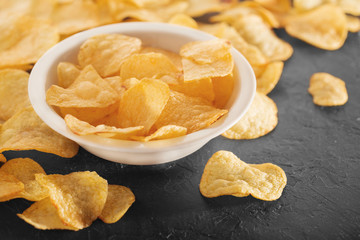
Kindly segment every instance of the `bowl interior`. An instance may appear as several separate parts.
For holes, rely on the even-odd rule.
[[[154,151],[185,147],[195,141],[207,141],[219,135],[238,121],[248,108],[254,96],[256,87],[255,76],[249,64],[243,56],[233,48],[232,53],[235,63],[235,83],[233,93],[226,107],[230,112],[208,128],[189,134],[185,136],[171,139],[152,141],[144,143],[140,142],[122,140],[110,139],[97,136],[79,136],[74,134],[67,128],[63,118],[58,115],[46,102],[46,91],[52,85],[57,83],[57,66],[59,62],[65,61],[76,63],[79,48],[84,41],[95,35],[109,33],[119,33],[140,38],[145,46],[151,46],[160,48],[178,53],[181,47],[188,42],[215,39],[211,35],[192,29],[174,25],[159,23],[119,23],[96,28],[76,34],[64,40],[56,45],[47,52],[42,57],[35,65],[31,73],[29,81],[29,98],[35,110],[41,119],[55,131],[79,143],[88,147],[99,147],[99,145],[108,150],[124,150],[132,152],[141,151]]]

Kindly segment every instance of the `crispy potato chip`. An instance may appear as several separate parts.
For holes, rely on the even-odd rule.
[[[257,91],[263,93],[263,94],[267,94],[271,92],[277,84],[281,76],[283,70],[284,64],[284,63],[280,61],[275,61],[277,62],[272,62],[265,66],[263,71],[259,77],[257,77]]]
[[[209,103],[205,100],[201,98],[191,97],[175,91],[170,91],[170,97],[165,107],[157,121],[156,120],[155,127],[158,129],[164,126],[168,125],[172,125],[181,126],[187,128],[187,132],[188,134],[207,127],[216,121],[222,116],[227,113],[227,110],[222,109],[218,109],[214,107]]]
[[[74,64],[67,62],[60,62],[57,67],[58,85],[63,88],[68,88],[76,79],[80,74],[81,72]]]
[[[271,163],[257,164],[248,164],[242,161],[230,151],[218,151],[209,159],[205,167],[199,186],[201,194],[206,197],[210,198],[225,195],[232,195],[238,197],[245,197],[249,195],[261,200],[268,201],[272,201],[276,200],[280,197],[287,182],[286,174],[281,168]]]
[[[55,132],[50,128],[40,119],[32,108],[31,106],[18,112],[5,122],[1,128],[0,135],[0,153],[9,150],[27,150],[36,149],[36,150],[55,154],[67,158],[71,158],[77,154],[79,146],[74,142]]]
[[[214,98],[214,106],[218,108],[224,108],[226,105],[232,94],[234,86],[235,81],[232,73],[228,75],[224,77],[222,77],[212,78],[213,88],[215,97]]]
[[[29,75],[26,71],[11,69],[0,70],[0,120],[6,120],[13,116],[16,112],[25,107],[30,106],[30,102],[28,96],[28,81]]]
[[[358,0],[294,0],[294,7],[299,11],[304,11],[308,10],[313,9],[323,4],[329,3],[332,4],[339,6],[344,12],[355,16],[359,16],[360,14],[360,1]]]
[[[65,107],[82,107],[103,108],[115,104],[118,99],[116,91],[111,87],[107,81],[100,77],[92,65],[88,65],[83,69],[78,77],[72,85],[68,88],[63,88],[56,85],[52,85],[47,91],[46,96],[47,103],[54,106]]]
[[[135,201],[135,197],[131,190],[128,188],[123,186],[117,185],[108,185],[108,194],[105,205],[99,217],[103,222],[108,223],[114,223],[118,221],[127,211],[134,202]]]
[[[122,62],[128,57],[134,53],[139,52],[141,47],[141,40],[137,38],[123,35],[119,34],[104,34],[95,36],[85,41],[80,48],[78,56],[78,60],[81,67],[83,68],[91,63],[97,71],[102,77],[106,77],[111,76],[119,72]]]
[[[44,170],[38,163],[33,160],[29,158],[17,158],[6,162],[0,169],[0,172],[4,172],[8,174],[12,175],[22,182],[24,185],[24,190],[15,197],[20,198],[24,198],[31,201],[38,201],[47,197],[48,193],[47,189],[41,186],[35,179],[35,174],[39,173],[46,174]]]
[[[160,53],[147,53],[143,54],[134,54],[122,62],[120,72],[120,76],[122,79],[137,78],[137,79],[150,78],[162,79],[162,77],[167,77],[165,82],[173,83],[177,83],[181,73],[176,66],[172,63],[170,59],[164,55]]]
[[[168,21],[168,23],[173,24],[184,26],[196,29],[198,28],[198,25],[196,21],[191,17],[185,14],[180,13],[175,15]]]
[[[225,1],[217,0],[189,0],[190,5],[188,9],[186,10],[186,14],[187,14],[193,17],[198,17],[203,15],[207,13],[217,12],[231,7],[236,1],[234,0]]]
[[[123,86],[123,81],[121,77],[119,76],[115,76],[106,78],[105,79],[109,84],[117,93],[119,100],[123,94],[126,90],[125,86]]]
[[[125,92],[120,102],[119,109],[119,114],[120,126],[123,128],[139,126],[144,126],[144,133],[147,134],[150,129],[158,119],[160,115],[168,101],[170,93],[168,85],[161,81],[152,79],[144,79],[140,82]]]
[[[160,53],[164,55],[169,58],[172,62],[178,69],[180,72],[182,69],[182,59],[180,55],[176,53],[169,51],[163,49],[146,46],[145,46],[141,48],[140,52],[141,54],[154,52],[155,53]]]
[[[0,202],[7,201],[17,197],[24,189],[24,184],[14,176],[5,172],[1,171],[0,172]]]
[[[321,5],[327,1],[328,0],[293,0],[293,5],[296,10],[300,12],[301,11],[306,11],[312,9]]]
[[[135,136],[131,138],[131,139],[144,142],[147,142],[151,140],[157,140],[173,138],[182,136],[186,135],[187,131],[188,130],[184,127],[173,125],[165,125],[167,126],[163,126],[158,129],[152,134],[148,136],[144,137],[145,136]]]
[[[344,43],[347,37],[347,25],[346,16],[340,8],[330,4],[326,5],[323,5],[313,10],[295,15],[290,17],[285,26],[285,29],[288,34],[292,36],[308,43],[319,48],[329,50],[335,50],[340,48]]]
[[[33,226],[38,229],[44,230],[57,229],[74,230],[76,231],[80,229],[72,227],[64,224],[61,220],[59,216],[56,208],[51,202],[50,198],[46,198],[42,200],[34,203],[27,209],[21,214],[16,215]]]
[[[74,172],[67,175],[51,174],[53,175],[36,174],[36,180],[45,187],[48,188],[51,201],[57,209],[60,218],[65,225],[80,229],[87,227],[100,215],[105,204],[108,192],[108,185],[106,180],[102,178],[95,172],[84,171],[86,172]]]
[[[360,16],[360,0],[336,0],[337,4],[342,8],[344,12],[355,16]],[[327,0],[332,3],[334,1],[332,0]]]
[[[222,77],[227,75],[231,73],[233,69],[234,65],[232,56],[230,52],[231,45],[229,41],[222,39],[213,39],[215,40],[201,41],[191,42],[183,46],[180,50],[180,54],[183,58],[182,60],[184,72],[184,81],[188,81],[201,79],[211,77]]]
[[[97,125],[96,127],[91,125],[88,123],[80,120],[73,116],[68,114],[69,115],[66,115],[64,119],[66,124],[71,130],[73,132],[78,135],[84,136],[85,135],[97,135],[111,138],[122,139],[129,139],[130,137],[138,135],[145,128],[142,126],[133,127],[125,128],[119,128],[103,125]]]
[[[2,163],[6,162],[6,159],[4,155],[2,154],[0,154],[0,162],[4,162]],[[2,124],[0,124],[0,129],[2,126]]]
[[[126,0],[130,3],[140,8],[155,7],[162,6],[171,2],[170,0]]]
[[[255,97],[249,109],[243,117],[232,127],[221,135],[230,139],[254,139],[265,135],[273,130],[276,126],[278,122],[278,118],[277,116],[278,110],[276,105],[273,100],[268,97],[264,94],[257,91]]]
[[[346,88],[344,81],[327,73],[316,73],[311,76],[310,81],[310,85],[308,91],[313,97],[313,101],[316,105],[325,106],[335,106],[344,105],[348,100],[348,96]]]
[[[16,17],[10,19],[11,22],[9,28],[13,29],[11,35],[7,36],[11,39],[14,37],[16,38],[10,41],[6,38],[0,38],[0,69],[13,66],[26,65],[34,63],[51,47],[57,43],[59,39],[59,35],[56,29],[52,27],[45,21],[39,20],[26,16]]]
[[[289,0],[254,0],[259,3],[266,8],[272,11],[277,12],[286,12],[290,11],[291,7],[291,1]],[[315,0],[311,0],[313,1]]]
[[[183,81],[182,83],[176,84],[169,84],[170,89],[179,92],[183,93],[186,95],[194,97],[200,97],[212,103],[215,97],[213,84],[211,78],[204,78],[202,79],[195,80],[189,81]]]
[[[353,32],[359,32],[360,30],[360,18],[358,17],[351,16],[347,15],[346,17],[347,23],[347,27],[348,31]]]

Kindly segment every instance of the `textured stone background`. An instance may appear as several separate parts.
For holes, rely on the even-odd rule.
[[[286,62],[284,71],[280,82],[269,96],[276,102],[279,110],[279,124],[273,132],[257,140],[239,141],[229,140],[220,136],[211,141],[196,153],[172,163],[155,166],[130,166],[112,163],[98,158],[81,149],[78,155],[72,159],[65,159],[52,155],[31,151],[6,153],[7,158],[22,157],[32,157],[42,165],[47,173],[65,173],[88,170],[96,171],[112,184],[119,184],[131,187],[136,197],[136,202],[119,222],[109,225],[97,220],[88,228],[77,232],[63,231],[41,231],[35,229],[16,216],[29,206],[30,202],[20,199],[0,204],[0,239],[110,239],[269,239],[360,239],[360,34],[350,34],[344,46],[339,51],[326,51],[317,49],[290,37],[283,31],[277,31],[279,36],[293,45],[295,52],[291,59]],[[197,189],[204,166],[213,153],[219,150],[230,150],[248,163],[261,163],[270,162],[281,166],[287,174],[288,184],[279,200],[272,202],[264,202],[251,197],[239,198],[227,196],[211,199],[203,198]],[[327,108],[315,106],[307,90],[310,76],[315,72],[328,72],[346,81],[350,101],[342,107]]]

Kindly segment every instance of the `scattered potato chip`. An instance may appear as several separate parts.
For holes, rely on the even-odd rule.
[[[84,171],[86,172],[74,172],[67,175],[51,174],[53,175],[36,174],[36,180],[45,187],[48,188],[51,201],[57,209],[60,218],[65,225],[80,229],[87,227],[100,215],[105,204],[108,192],[108,185],[106,180],[102,178],[95,172]]]
[[[31,107],[29,107],[19,111],[4,123],[1,128],[0,135],[0,153],[9,150],[29,150],[34,149],[41,151],[58,155],[62,157],[70,158],[76,155],[79,147],[77,144],[57,133],[50,128],[42,121]]]
[[[80,48],[78,56],[78,60],[81,67],[83,68],[90,64],[94,65],[93,66],[102,77],[106,77],[111,76],[119,72],[122,62],[128,57],[132,54],[140,51],[141,45],[141,40],[137,38],[123,35],[119,34],[104,34],[95,36],[85,41]]]
[[[173,138],[182,136],[186,135],[187,131],[188,130],[184,127],[173,125],[165,125],[167,126],[163,126],[158,129],[153,133],[152,134],[145,137],[143,136],[136,136],[132,137],[132,139],[138,141],[147,142],[151,140],[159,140]]]
[[[222,77],[212,78],[213,87],[214,93],[214,106],[218,108],[224,108],[228,102],[232,94],[234,87],[235,80],[233,74],[226,75],[228,76]]]
[[[13,116],[16,112],[25,107],[30,106],[30,102],[28,96],[28,82],[29,74],[25,71],[13,69],[4,69],[0,71],[0,120],[6,120]]]
[[[111,87],[107,81],[100,77],[92,65],[88,65],[83,69],[78,77],[74,83],[68,88],[63,88],[56,85],[52,85],[47,91],[46,95],[46,99],[47,103],[54,106],[65,107],[67,108],[72,107],[83,107],[102,108],[107,107],[117,102],[118,98],[116,91]]]
[[[5,173],[7,172],[0,171],[0,202],[7,201],[17,197],[24,189],[24,184],[14,176],[10,174]]]
[[[119,114],[120,126],[124,128],[131,127],[140,126],[144,126],[144,133],[147,134],[151,128],[158,119],[165,106],[168,101],[170,93],[169,86],[165,83],[161,81],[153,79],[144,79],[140,82],[125,92],[120,102],[119,110]]]
[[[128,188],[123,186],[117,185],[108,185],[108,194],[105,205],[99,217],[103,222],[108,223],[114,223],[118,221],[125,214],[129,208],[134,202],[135,201],[135,197],[131,190]]]
[[[189,0],[189,7],[186,11],[186,15],[187,14],[193,17],[198,17],[203,15],[207,13],[210,13],[220,11],[230,7],[237,1],[233,0],[226,1],[218,0]]]
[[[277,84],[281,76],[283,69],[284,63],[280,61],[276,61],[270,63],[264,67],[263,71],[259,77],[257,77],[257,91],[263,93],[263,94],[267,94],[271,92]]]
[[[186,95],[193,97],[200,97],[212,103],[215,97],[213,84],[211,78],[204,78],[202,79],[195,80],[189,81],[184,81],[178,84],[169,84],[170,89],[179,92],[183,93]]]
[[[142,47],[140,51],[141,54],[145,53],[149,53],[153,52],[156,53],[160,53],[164,55],[169,58],[172,62],[178,69],[180,72],[182,69],[182,60],[179,54],[169,51],[168,51],[164,49],[157,48],[145,46],[146,47]]]
[[[268,97],[264,94],[257,91],[254,99],[250,107],[244,116],[232,127],[223,133],[222,135],[227,138],[232,139],[254,139],[265,135],[273,130],[276,126],[278,122],[278,118],[277,116],[278,110],[276,105],[273,100]]]
[[[76,231],[80,229],[72,227],[63,223],[58,214],[56,207],[51,202],[50,198],[46,198],[34,203],[27,209],[21,214],[17,214],[18,218],[19,217],[28,223],[34,226],[35,228],[43,230],[58,229],[74,230]]]
[[[340,8],[330,4],[324,5],[309,11],[295,15],[290,17],[285,26],[285,29],[288,34],[292,36],[302,40],[312,45],[322,49],[331,50],[335,50],[340,48],[344,43],[347,37],[347,25],[346,16]]]
[[[344,81],[327,73],[316,73],[311,76],[310,81],[310,85],[308,91],[313,97],[313,101],[316,105],[325,106],[335,106],[344,105],[348,100],[348,96],[346,88]]]
[[[216,108],[211,105],[205,100],[201,98],[191,97],[175,91],[171,91],[169,99],[165,107],[160,116],[157,120],[155,124],[156,129],[160,128],[167,125],[172,125],[181,126],[187,128],[187,132],[188,134],[207,127],[216,121],[222,116],[227,113],[227,110],[219,109]]]
[[[230,52],[231,46],[230,42],[226,40],[220,39],[216,39],[212,40],[193,42],[186,44],[180,49],[180,54],[183,58],[182,60],[184,72],[184,81],[188,81],[201,79],[211,77],[222,77],[227,75],[231,73],[233,69],[234,65],[232,56]]]
[[[347,15],[346,17],[347,23],[347,27],[348,31],[353,32],[359,32],[360,30],[360,19],[359,17],[351,16]]]
[[[191,17],[185,14],[180,13],[175,15],[168,21],[168,23],[173,24],[184,26],[196,29],[198,28],[198,25],[196,21]]]
[[[38,201],[47,197],[48,193],[47,189],[41,186],[35,179],[35,174],[40,173],[45,174],[44,170],[38,163],[33,160],[29,158],[17,158],[6,162],[0,169],[0,172],[4,172],[8,174],[12,175],[22,182],[24,185],[24,190],[15,197],[20,198],[24,198],[31,201]]]
[[[167,77],[165,82],[173,83],[177,83],[181,73],[168,57],[160,53],[146,53],[142,54],[134,54],[123,61],[120,71],[120,77],[123,79],[135,78],[139,79],[148,78],[162,79],[163,77]]]
[[[286,174],[281,168],[271,163],[257,164],[248,164],[242,161],[230,151],[218,151],[209,159],[205,167],[199,186],[201,194],[206,197],[210,198],[225,195],[232,195],[238,197],[245,197],[249,195],[264,201],[272,201],[276,200],[280,197],[287,182]]]
[[[63,88],[68,88],[76,79],[80,74],[81,72],[74,64],[67,62],[60,62],[57,67],[58,85]]]

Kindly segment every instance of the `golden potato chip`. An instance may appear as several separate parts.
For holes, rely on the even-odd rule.
[[[105,79],[113,89],[117,92],[118,98],[122,98],[121,97],[125,91],[126,90],[124,86],[123,85],[123,81],[121,77],[119,76],[115,76],[106,78]]]
[[[277,12],[286,12],[290,11],[291,7],[291,1],[289,0],[254,0],[259,3],[266,8],[272,11]],[[313,1],[315,0],[311,0]]]
[[[84,136],[85,135],[97,135],[111,138],[122,139],[128,139],[132,136],[135,136],[139,134],[145,128],[142,126],[133,127],[125,128],[118,128],[105,125],[101,125],[93,126],[86,122],[80,120],[73,116],[68,114],[69,115],[66,115],[64,119],[66,124],[70,129],[73,132],[78,135]]]
[[[6,162],[6,158],[5,157],[3,154],[0,154],[0,162]],[[0,129],[2,126],[2,124],[0,124]]]
[[[131,139],[144,142],[147,142],[151,140],[157,140],[173,138],[182,136],[186,135],[187,131],[188,130],[184,127],[173,125],[165,125],[167,126],[163,126],[158,129],[152,134],[148,136],[144,137],[145,136],[137,136],[131,137]]]
[[[127,211],[134,202],[135,201],[135,197],[131,190],[128,188],[123,186],[117,185],[108,185],[108,194],[105,205],[99,217],[103,222],[108,223],[114,223],[118,221]]]
[[[16,215],[33,226],[38,229],[44,230],[57,229],[74,230],[76,231],[80,229],[73,227],[65,225],[61,220],[59,216],[56,208],[51,202],[50,198],[46,198],[42,200],[34,203],[27,209],[21,214]]]
[[[13,69],[5,69],[0,71],[0,120],[6,120],[13,116],[16,112],[25,107],[30,106],[30,102],[28,96],[28,82],[29,74],[25,71]]]
[[[188,134],[207,127],[216,121],[222,116],[227,113],[227,110],[222,109],[218,109],[214,107],[209,103],[205,100],[201,98],[191,97],[175,91],[171,91],[169,99],[165,107],[157,121],[156,120],[155,127],[158,129],[164,126],[168,125],[172,125],[181,126],[187,128],[187,132]]]
[[[277,84],[281,76],[283,69],[284,63],[280,61],[275,61],[277,62],[272,62],[268,64],[265,66],[263,71],[259,77],[257,77],[257,91],[263,93],[263,94],[267,94],[271,92]]]
[[[277,116],[278,110],[276,105],[273,100],[268,97],[264,94],[257,91],[254,99],[250,107],[244,116],[232,127],[223,133],[222,135],[227,138],[234,139],[254,139],[265,135],[273,130],[276,126],[278,122],[278,118]]]
[[[0,135],[0,153],[9,150],[28,150],[35,149],[39,151],[56,154],[62,157],[71,158],[77,154],[79,146],[74,142],[55,132],[42,121],[31,107],[29,107],[19,111],[4,123],[1,128]]]
[[[120,71],[120,76],[122,79],[137,78],[137,79],[150,78],[162,79],[162,77],[166,77],[166,82],[173,83],[177,83],[181,73],[168,57],[160,53],[146,53],[142,54],[134,54],[123,61]]]
[[[0,69],[13,66],[26,65],[34,63],[51,47],[57,43],[59,39],[59,35],[56,29],[51,26],[45,21],[39,20],[26,16],[22,16],[15,18],[11,18],[11,23],[9,24],[9,28],[17,30],[11,30],[14,34],[9,35],[10,40],[14,37],[16,38],[9,42],[7,38],[0,38]]]
[[[72,107],[83,107],[102,108],[107,107],[117,102],[118,98],[116,91],[111,87],[107,81],[100,77],[92,65],[88,65],[83,69],[78,77],[72,85],[68,88],[63,88],[56,85],[52,85],[47,91],[46,95],[46,99],[47,103],[54,106],[65,107],[67,108]]]
[[[21,193],[24,189],[24,184],[14,176],[5,172],[0,171],[0,202],[7,201],[17,197],[19,193]]]
[[[170,93],[168,85],[161,81],[152,79],[144,79],[140,82],[125,92],[120,102],[119,109],[119,114],[120,126],[123,128],[139,126],[144,126],[144,133],[147,134],[150,129],[158,119],[160,115],[168,101]]]
[[[329,50],[335,50],[340,48],[344,43],[347,37],[347,24],[346,17],[344,13],[340,8],[330,4],[326,5],[323,5],[310,11],[298,14],[290,17],[285,26],[285,29],[288,34],[292,36],[308,43],[319,48]]]
[[[215,40],[201,41],[191,42],[183,46],[180,50],[180,56],[184,59],[182,59],[184,74],[184,81],[188,81],[201,79],[211,77],[222,77],[227,75],[231,73],[233,69],[234,65],[232,56],[230,52],[231,45],[229,41],[222,39],[213,39]]]
[[[356,16],[360,16],[360,1],[358,0],[337,0],[336,2],[338,6],[340,6],[346,14],[347,13]],[[334,1],[332,0],[327,0],[332,3]]]
[[[86,172],[75,172],[65,175],[54,174],[50,175],[40,174],[36,174],[36,180],[45,187],[48,188],[51,201],[57,209],[60,218],[65,225],[80,229],[87,227],[100,215],[105,204],[108,192],[108,185],[106,180],[102,178],[95,172],[84,171]]]
[[[325,3],[328,0],[293,0],[293,4],[294,8],[298,11],[306,11],[312,9],[321,5]]]
[[[184,81],[178,84],[169,84],[170,89],[179,92],[183,93],[186,95],[194,97],[199,97],[203,98],[208,101],[211,102],[213,101],[215,97],[213,84],[211,78],[204,78],[202,79],[195,80],[189,81]]]
[[[39,173],[46,174],[44,170],[38,163],[33,160],[29,158],[17,158],[6,162],[0,169],[0,172],[4,172],[8,174],[12,175],[22,182],[24,185],[24,190],[15,197],[20,198],[24,198],[31,201],[38,201],[47,197],[48,193],[47,189],[41,186],[35,179],[35,174]]]
[[[351,16],[347,15],[346,17],[347,23],[347,27],[348,31],[353,32],[359,32],[360,30],[360,18],[358,17]]]
[[[68,88],[76,79],[80,74],[81,72],[74,64],[67,62],[60,62],[57,67],[58,85],[63,88]]]
[[[190,5],[188,9],[186,10],[186,14],[187,14],[193,17],[198,17],[203,15],[207,13],[209,13],[221,11],[227,8],[229,8],[237,1],[233,0],[226,1],[216,0],[189,0]]]
[[[214,106],[218,108],[224,108],[226,105],[232,94],[234,86],[235,81],[232,73],[228,75],[224,77],[222,77],[212,78],[213,88],[215,97],[214,98]]]
[[[327,73],[316,73],[311,76],[310,81],[310,85],[308,91],[313,97],[313,101],[316,105],[325,106],[335,106],[344,105],[348,100],[348,96],[346,88],[344,81]]]
[[[242,161],[230,151],[218,151],[209,159],[205,167],[199,186],[201,194],[206,197],[210,198],[225,195],[232,195],[238,197],[245,197],[249,195],[264,201],[272,201],[276,200],[280,197],[287,182],[286,174],[281,168],[271,163],[257,164],[248,164]]]
[[[137,38],[123,35],[119,34],[104,34],[95,36],[85,41],[81,46],[79,51],[78,58],[79,63],[82,68],[90,64],[94,65],[93,66],[102,77],[106,77],[114,75],[119,73],[122,62],[128,57],[134,53],[139,52],[141,47],[141,40]]]
[[[198,28],[198,25],[196,21],[191,17],[185,14],[180,13],[175,15],[168,21],[168,23],[173,24],[184,26],[196,29]]]
[[[54,9],[51,15],[51,20],[53,25],[59,30],[60,34],[67,35],[71,34],[94,27],[99,26],[100,22],[97,6],[94,2],[90,1],[80,1],[76,0],[68,3],[58,3]]]

